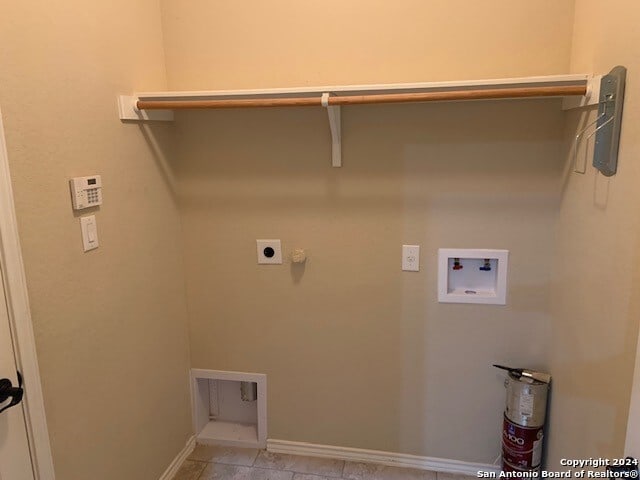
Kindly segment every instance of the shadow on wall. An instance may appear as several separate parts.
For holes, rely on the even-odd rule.
[[[134,122],[124,122],[127,123],[138,125],[139,130],[146,142],[160,172],[164,181],[172,195],[175,202],[177,202],[176,191],[176,181],[175,176],[170,159],[174,153],[173,144],[170,135],[155,135],[153,131],[161,128],[165,132],[174,126],[170,124],[159,124],[156,122]]]
[[[405,205],[421,208],[428,199],[476,205],[478,201],[492,202],[515,201],[526,207],[527,202],[536,203],[549,192],[558,193],[557,184],[562,168],[557,155],[549,155],[550,145],[557,154],[558,137],[553,129],[562,128],[560,112],[552,112],[558,104],[555,100],[531,101],[497,102],[474,102],[439,104],[343,107],[343,168],[330,169],[330,144],[326,112],[318,108],[235,110],[179,112],[175,121],[179,155],[171,156],[171,172],[179,177],[181,202],[197,208],[200,201],[206,209],[212,201],[230,208],[241,208],[248,203],[258,201],[289,206],[292,200],[311,209],[318,202],[346,202],[352,207],[385,207],[397,193],[394,182],[416,182],[424,187],[426,180],[430,188],[414,189]],[[211,182],[228,186],[222,189],[197,188]],[[547,180],[544,191],[540,190],[539,179]],[[161,168],[168,170],[166,158]]]
[[[551,290],[551,306],[553,315],[551,361],[554,378],[550,412],[549,461],[558,467],[560,458],[585,458],[595,454],[611,458],[623,455],[628,412],[628,401],[635,357],[640,307],[637,293],[638,277],[637,222],[628,215],[628,207],[637,197],[637,181],[633,167],[627,162],[632,158],[621,151],[619,170],[615,176],[608,178],[596,172],[590,163],[593,156],[593,140],[580,146],[578,158],[587,160],[585,175],[573,173],[573,141],[577,133],[595,117],[595,111],[583,112],[569,112],[565,133],[567,153],[565,157],[561,204],[558,218]]]

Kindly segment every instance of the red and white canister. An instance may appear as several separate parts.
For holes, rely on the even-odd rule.
[[[503,471],[531,471],[539,469],[541,464],[548,391],[549,384],[528,378],[524,378],[510,372],[505,384],[507,395],[506,407],[503,421],[502,440]]]
[[[520,426],[509,420],[505,414],[504,419],[502,437],[502,455],[504,466],[508,466],[520,470],[530,470],[539,467],[542,459],[542,448],[544,435],[543,426],[535,427],[526,427]]]

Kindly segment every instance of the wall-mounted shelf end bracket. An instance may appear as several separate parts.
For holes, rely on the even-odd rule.
[[[138,97],[134,96],[120,95],[118,98],[118,108],[120,120],[125,121],[129,120],[136,121],[174,121],[174,114],[173,110],[141,110],[137,108]]]
[[[588,162],[586,156],[583,164],[578,167],[578,151],[582,140],[586,143],[595,136],[592,165],[605,176],[610,177],[617,172],[618,154],[624,99],[626,75],[626,68],[622,66],[616,66],[606,75],[593,76],[589,79],[587,95],[581,99],[565,99],[564,108],[568,109],[593,106],[598,106],[597,117],[581,129],[575,137],[573,148],[574,162],[574,172],[582,174],[586,172]]]
[[[321,99],[321,103],[323,107],[327,108],[329,122],[332,140],[332,167],[342,167],[341,150],[341,113],[340,106],[329,106],[329,99],[330,93],[323,93]]]
[[[601,80],[597,121],[595,132],[595,140],[593,162],[593,166],[600,171],[603,175],[608,177],[613,175],[617,172],[618,155],[624,99],[626,75],[626,68],[622,66],[616,66],[606,75]]]
[[[585,95],[581,96],[568,96],[563,98],[562,109],[565,110],[569,110],[586,107],[595,106],[598,104],[598,99],[600,95],[600,87],[602,79],[605,75],[589,75],[586,81],[587,91]]]

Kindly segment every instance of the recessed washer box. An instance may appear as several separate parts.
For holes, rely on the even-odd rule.
[[[198,443],[214,445],[222,445],[253,448],[266,448],[267,430],[267,386],[265,374],[199,369],[191,369],[191,376],[194,426]],[[254,398],[243,398],[243,383],[254,386]]]
[[[444,248],[438,250],[438,301],[442,303],[465,303],[506,305],[507,274],[509,250],[483,249],[454,249]]]

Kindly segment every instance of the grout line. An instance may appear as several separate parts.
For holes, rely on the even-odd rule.
[[[207,463],[206,463],[196,478],[196,480],[206,480],[203,477],[204,472],[206,469],[207,467],[205,466],[209,464]],[[202,463],[201,461],[200,463]]]
[[[217,461],[213,458],[208,461],[196,460],[189,460],[200,463],[211,464],[217,464],[235,467],[246,468],[251,468],[261,470],[292,473],[291,480],[297,475],[308,475],[331,480],[349,480],[345,478],[345,472],[347,460],[340,460],[342,464],[340,471],[339,476],[333,476],[333,474],[310,472],[306,472],[295,470],[288,468],[278,468],[274,466],[257,466],[256,462],[260,456],[261,451],[260,449],[249,465],[232,463],[228,463]],[[435,473],[435,480],[439,480],[439,472],[429,470],[422,473]],[[279,454],[277,455],[286,455],[295,458],[307,458],[303,455]],[[202,474],[206,468],[206,465],[198,477],[198,480],[205,480]],[[325,458],[330,460],[339,460],[330,457],[316,457],[319,458]],[[367,465],[379,465],[375,463],[361,462]],[[411,470],[411,468],[403,467],[392,467],[399,468],[403,470],[407,469]]]
[[[336,476],[329,474],[310,472],[304,472],[297,470],[293,470],[285,468],[279,468],[267,466],[256,466],[255,464],[251,467],[264,470],[266,470],[283,472],[287,472],[295,474],[306,475],[321,477],[332,479],[340,480],[344,477],[340,476]],[[344,469],[344,464],[342,468]]]

